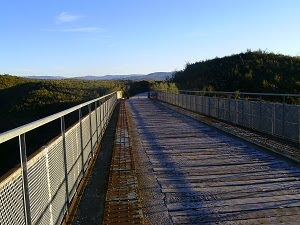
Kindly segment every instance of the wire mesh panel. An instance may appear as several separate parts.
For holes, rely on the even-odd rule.
[[[248,101],[242,100],[242,124],[240,124],[246,127],[251,127],[251,114],[252,114],[250,101]]]
[[[102,131],[104,130],[104,107],[103,103],[100,107],[100,122],[101,134],[103,135]]]
[[[186,95],[186,108],[190,110],[191,110],[191,95]]]
[[[97,107],[96,111],[97,115],[97,126],[98,134],[98,138],[101,138],[101,129],[100,122],[101,124],[100,118],[101,120],[100,115],[100,107]]]
[[[22,176],[21,171],[19,168],[18,170],[14,172],[11,176],[2,181],[0,185],[0,224],[11,225],[19,224],[21,225],[25,224],[24,210],[23,206],[22,181]]]
[[[218,101],[217,97],[209,97],[210,99],[210,116],[215,117],[217,117]]]
[[[28,171],[29,191],[31,216],[33,224],[50,224],[52,219],[50,208],[50,197],[48,179],[47,157],[44,151],[28,163]]]
[[[51,196],[51,200],[53,219],[53,224],[60,224],[63,219],[65,213],[67,209],[66,198],[66,186],[65,184],[66,180],[64,171],[65,167],[64,156],[63,141],[61,136],[54,141],[48,148],[48,156],[49,174],[50,186]]]
[[[230,102],[230,121],[233,123],[238,123],[239,113],[238,104],[238,100],[235,99],[231,99]]]
[[[91,114],[91,118],[92,132],[92,143],[93,149],[97,141],[97,137],[96,122],[96,115],[95,111],[96,113],[95,109]]]
[[[86,169],[90,156],[91,152],[90,135],[90,127],[89,120],[88,116],[82,120],[82,124],[83,142],[84,151],[83,149],[84,166],[84,169]]]
[[[70,198],[72,198],[74,194],[78,184],[78,179],[81,172],[80,167],[81,169],[81,162],[82,163],[80,158],[81,148],[80,138],[79,133],[80,129],[79,127],[79,123],[77,123],[77,124],[67,131],[65,135],[66,147],[67,164],[68,182],[68,186],[69,190],[68,191]]]
[[[111,115],[117,100],[117,92],[101,98],[96,99],[48,117],[41,122],[41,120],[34,122],[26,127],[27,131],[24,131],[24,125],[21,132],[15,135],[15,130],[9,138],[5,133],[0,135],[0,143],[20,135],[20,149],[22,153],[22,161],[24,170],[19,168],[1,181],[0,186],[0,225],[21,225],[26,224],[25,215],[25,204],[28,208],[27,212],[28,223],[37,224],[61,224],[66,213],[71,200],[75,194],[79,183],[84,174],[83,167],[87,167],[88,162],[91,158],[92,144],[95,149],[98,138],[97,133],[102,134]],[[26,155],[26,150],[25,133],[54,120],[60,118],[62,122],[62,134],[49,143],[27,162]],[[89,106],[100,101],[104,101],[103,105],[95,109],[91,114],[86,116],[79,122],[72,126],[65,132],[64,116],[79,109],[80,119],[82,107]],[[102,120],[100,122],[100,113]],[[103,120],[105,118],[105,127]],[[25,174],[24,180],[22,174]],[[91,137],[91,129],[93,137]]]
[[[227,101],[228,103],[227,99],[221,98],[219,98],[218,109],[218,116],[220,119],[228,121],[229,120],[228,117],[229,113],[228,115],[228,105]]]
[[[294,105],[290,105],[284,104],[283,109],[284,107],[284,116],[282,116],[282,117],[284,121],[284,134],[286,137],[290,137],[292,140],[300,142],[300,118],[299,120],[300,114],[300,106]]]
[[[272,104],[263,102],[265,103],[262,103],[261,108],[262,114],[261,112],[262,117],[261,124],[261,130],[266,133],[272,134],[272,132],[273,126],[272,128],[273,122],[273,108]]]
[[[202,113],[202,96],[196,96],[196,100],[195,98],[196,103],[196,107],[195,111],[200,112],[198,113]]]
[[[219,97],[218,93],[215,97],[205,96],[207,92],[198,92],[204,95],[200,96],[192,91],[183,91],[173,97],[172,93],[158,91],[157,95],[159,100],[166,101],[165,99],[172,99],[168,102],[189,110],[196,111],[202,114],[227,121],[262,132],[292,140],[296,142],[300,143],[300,105],[291,105],[284,103],[269,102],[263,101],[260,97],[256,100],[251,101],[247,99],[234,99],[231,97],[236,95],[236,93],[226,92],[220,92],[224,95],[229,94],[229,98]],[[244,95],[250,93],[240,93]],[[214,95],[218,92],[213,92]]]
[[[259,130],[261,125],[261,115],[260,117],[261,112],[260,108],[261,104],[259,101],[252,101],[250,102],[251,106],[251,113],[252,111],[251,118],[251,123],[250,128],[257,130]]]

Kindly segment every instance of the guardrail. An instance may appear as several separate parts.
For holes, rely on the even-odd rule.
[[[70,207],[70,203],[76,192],[79,184],[87,168],[89,161],[93,158],[96,148],[100,142],[119,97],[118,92],[114,92],[63,111],[4,133],[0,134],[0,144],[18,136],[19,142],[21,166],[0,182],[0,224],[7,225],[53,224],[61,224]],[[27,161],[25,133],[58,119],[61,121],[61,132],[59,136],[45,146],[35,155]],[[78,110],[78,122],[68,129],[65,126],[65,116]],[[83,118],[82,111],[84,107],[88,107],[88,114]]]
[[[164,91],[157,91],[157,99],[163,101],[192,111],[228,122],[252,129],[298,143],[300,143],[300,105],[287,104],[286,100],[290,98],[300,98],[300,94],[281,94],[259,93],[214,92],[196,91],[189,91],[181,90],[176,92]],[[270,98],[282,99],[282,102],[274,102],[263,100],[266,99],[272,99]]]

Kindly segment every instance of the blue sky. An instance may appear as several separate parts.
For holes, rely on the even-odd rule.
[[[191,62],[229,55],[252,49],[259,49],[296,56],[300,54],[300,0],[294,0],[125,0],[50,0],[46,1],[36,0],[0,0],[0,74],[7,73],[18,75],[57,75],[70,76],[116,74],[147,73],[158,71],[170,71],[182,69],[187,62]]]

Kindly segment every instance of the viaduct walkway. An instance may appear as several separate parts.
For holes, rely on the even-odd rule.
[[[128,101],[127,106],[131,128],[137,178],[144,219],[146,224],[299,224],[300,214],[300,168],[294,164],[262,150],[227,135],[193,119],[178,113],[156,102],[147,99],[135,98]]]
[[[20,163],[0,177],[0,224],[15,225],[52,225],[61,224],[88,225],[95,224],[120,225],[145,224],[149,225],[196,224],[300,224],[300,158],[299,154],[300,134],[300,106],[283,101],[282,103],[245,98],[253,93],[243,93],[243,98],[224,97],[227,93],[178,92],[174,93],[160,91],[153,95],[159,101],[149,100],[145,94],[122,101],[120,92],[115,92],[81,104],[9,131],[0,134],[0,144],[19,143]],[[57,136],[30,155],[26,152],[33,130],[41,128],[45,130],[50,123],[56,123]],[[280,94],[276,97],[291,98],[300,98],[300,95],[290,95]],[[69,126],[68,119],[77,120]]]

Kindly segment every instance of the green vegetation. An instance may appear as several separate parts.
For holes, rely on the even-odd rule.
[[[97,81],[75,80],[40,80],[30,79],[6,75],[0,75],[0,133],[54,113],[78,104],[104,95],[117,90],[124,90],[125,85],[124,82],[118,81]]]
[[[271,53],[261,51],[247,52],[221,58],[217,58],[210,60],[187,64],[184,70],[176,72],[171,80],[173,82],[181,89],[193,90],[224,91],[257,92],[262,92],[298,94],[300,93],[300,58]]]
[[[105,81],[65,80],[39,80],[23,78],[7,75],[0,75],[0,133],[1,133],[52,114],[81,103],[104,95],[112,92],[116,90],[125,90],[125,83],[121,81]],[[29,156],[60,133],[60,121],[57,120],[48,124],[27,133],[26,132],[27,151]],[[19,150],[17,137],[12,140],[4,143],[0,145],[0,175],[19,163]],[[74,112],[73,114],[66,116],[66,128],[78,120],[78,112]],[[87,106],[83,111],[84,116],[88,111]]]
[[[151,90],[157,91],[161,90],[165,90],[170,91],[177,93],[178,91],[178,89],[175,83],[167,82],[156,82],[151,85]]]

